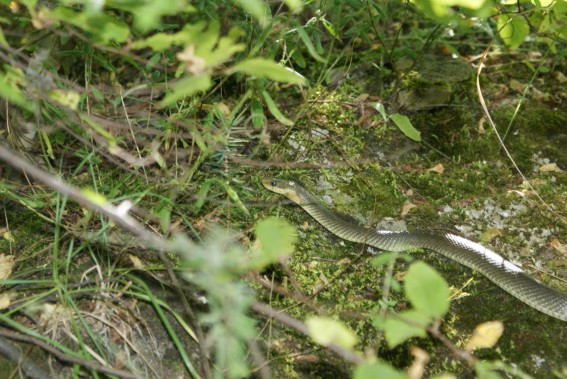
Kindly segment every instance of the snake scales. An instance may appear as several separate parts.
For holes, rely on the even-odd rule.
[[[537,310],[563,321],[567,321],[567,294],[555,290],[538,282],[527,274],[520,268],[492,251],[479,244],[454,234],[424,230],[418,231],[392,231],[384,230],[374,231],[354,224],[341,219],[324,207],[316,200],[302,187],[294,181],[269,178],[262,181],[263,185],[268,189],[274,192],[285,196],[297,204],[330,232],[343,239],[372,246],[383,250],[394,251],[403,251],[414,248],[423,248],[433,250],[451,259],[479,272],[513,296]]]

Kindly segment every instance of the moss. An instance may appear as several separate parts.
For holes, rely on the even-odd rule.
[[[317,124],[330,132],[330,137],[316,143],[309,139],[309,128],[294,133],[295,142],[312,144],[307,154],[312,159],[327,158],[335,162],[349,159],[345,165],[318,174],[303,171],[294,175],[303,178],[311,192],[332,197],[334,211],[352,216],[358,222],[376,221],[386,216],[398,217],[405,199],[418,204],[405,218],[411,228],[451,228],[457,223],[467,223],[463,208],[476,204],[479,208],[487,198],[505,209],[521,199],[511,191],[522,191],[521,181],[501,150],[491,130],[487,128],[484,134],[478,132],[479,110],[463,108],[457,112],[451,108],[413,115],[412,120],[423,136],[435,149],[422,145],[418,154],[412,147],[389,167],[357,161],[365,156],[373,159],[380,154],[394,154],[408,141],[393,127],[379,127],[367,129],[354,126],[352,109],[329,103],[311,109],[311,117],[331,121],[325,125]],[[433,355],[428,368],[430,374],[444,372],[471,373],[468,366],[451,358],[446,348],[434,340],[412,340],[392,350],[384,347],[377,332],[367,318],[352,317],[348,315],[366,315],[378,304],[385,273],[368,263],[366,254],[362,246],[344,242],[324,230],[297,207],[280,208],[281,216],[300,226],[300,241],[296,252],[291,258],[290,267],[304,294],[309,295],[326,283],[326,287],[311,300],[326,314],[344,320],[360,337],[360,349],[372,347],[385,359],[401,368],[410,366],[412,359],[408,354],[408,347],[417,343]],[[510,362],[537,376],[541,376],[560,366],[566,352],[556,347],[562,332],[562,324],[524,305],[479,275],[433,253],[415,255],[429,262],[457,289],[473,278],[464,289],[470,296],[454,301],[449,315],[443,325],[443,331],[456,343],[462,346],[477,323],[494,319],[504,319],[506,331],[497,348],[479,352],[479,357]],[[544,142],[552,133],[561,133],[559,127],[565,123],[565,113],[536,110],[532,112],[520,112],[515,123],[522,131],[519,136],[509,136],[509,147],[519,166],[533,178],[534,154],[538,153],[562,164],[564,145],[556,140]],[[550,216],[544,207],[536,207],[515,217],[514,224],[534,228],[550,228]],[[542,181],[537,190],[551,203],[561,203],[561,193],[565,193],[565,180],[560,174],[553,184],[549,174],[539,174]],[[488,242],[496,248],[507,243],[519,252],[523,244],[512,231]],[[295,305],[295,301],[285,298],[272,299],[275,307],[284,308]],[[500,125],[511,116],[509,108],[496,111],[495,118]],[[304,319],[311,311],[295,306],[288,311],[295,317]],[[324,177],[332,190],[321,192],[315,183],[317,177]],[[533,346],[538,346],[539,354],[546,359],[546,363],[536,368]],[[441,162],[445,168],[442,175],[426,170]],[[404,307],[404,298],[393,292],[392,299]],[[447,204],[456,210],[450,214],[439,212]],[[331,99],[345,99],[339,90]],[[557,236],[565,240],[565,232],[558,232]],[[397,265],[396,271],[404,271],[404,265]],[[542,127],[541,117],[550,120]],[[408,188],[414,193],[408,199]],[[346,257],[352,262],[340,261]]]

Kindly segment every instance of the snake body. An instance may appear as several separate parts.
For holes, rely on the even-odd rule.
[[[495,252],[479,244],[462,237],[449,233],[424,230],[412,231],[392,231],[384,230],[374,231],[341,219],[322,205],[302,187],[294,181],[269,178],[262,181],[263,185],[268,189],[274,192],[285,196],[298,205],[329,231],[335,235],[345,240],[368,245],[384,250],[393,251],[403,251],[415,248],[423,248],[435,251],[463,265],[479,272],[494,283],[513,296],[535,309],[560,320],[567,321],[567,294],[555,290],[535,280],[517,266],[505,259]]]

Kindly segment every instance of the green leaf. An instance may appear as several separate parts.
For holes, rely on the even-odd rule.
[[[160,229],[162,233],[167,234],[167,233],[171,226],[171,204],[169,200],[163,200],[158,203],[155,213],[158,217],[160,222]]]
[[[245,11],[250,13],[253,17],[263,25],[271,18],[269,13],[269,9],[264,1],[260,0],[232,0],[236,3]]]
[[[62,105],[67,107],[73,110],[76,110],[80,100],[80,94],[77,92],[72,90],[56,89],[48,90],[48,94],[51,99],[57,102]]]
[[[449,308],[449,300],[450,294],[449,287],[444,279],[432,268],[424,262],[419,261],[412,264],[406,274],[404,288],[408,299],[416,310],[426,315],[434,317],[441,317],[445,315]]]
[[[0,29],[0,45],[6,46],[7,48],[8,44],[8,43],[1,28]]]
[[[386,113],[386,110],[383,104],[381,103],[375,103],[374,107],[376,110],[382,117],[385,122],[388,120],[388,117]]]
[[[489,16],[492,9],[492,0],[411,0],[412,3],[422,12],[427,16],[441,23],[445,23],[451,19],[459,21],[457,17],[454,17],[456,13],[454,8],[460,7],[467,8],[468,12],[478,17],[485,17]]]
[[[297,26],[296,30],[304,44],[305,44],[310,55],[316,60],[322,63],[326,63],[326,60],[319,55],[316,50],[307,33],[303,27],[301,26]]]
[[[502,379],[502,376],[498,374],[498,373],[494,371],[495,369],[490,362],[485,362],[479,361],[479,362],[475,364],[474,369],[477,378],[480,379]]]
[[[214,67],[230,58],[235,53],[244,50],[246,46],[235,43],[245,33],[239,28],[235,27],[231,28],[226,36],[221,36],[221,24],[217,21],[211,21],[206,30],[203,30],[197,34],[192,35],[191,43],[187,45],[183,55],[193,55],[197,58],[202,58],[205,62],[205,67]]]
[[[131,11],[134,16],[134,26],[141,31],[147,31],[153,29],[158,26],[162,16],[169,15],[175,15],[184,11],[186,12],[192,10],[192,7],[188,7],[185,0],[160,0],[158,1],[142,1],[134,2]]]
[[[207,90],[212,86],[212,82],[210,76],[205,74],[200,75],[190,76],[181,80],[172,87],[172,92],[163,99],[161,103],[162,106],[168,106],[185,97],[188,97],[193,95],[200,91],[203,92]]]
[[[89,188],[85,188],[81,190],[82,195],[90,201],[100,206],[104,206],[108,203],[107,202],[106,196],[100,193],[98,193],[93,190]]]
[[[33,105],[24,95],[19,87],[26,84],[21,70],[8,66],[4,66],[6,73],[4,74],[0,71],[0,97],[5,99],[12,103],[17,105],[33,113]]]
[[[194,24],[187,24],[178,32],[173,34],[157,33],[145,39],[133,42],[131,46],[132,49],[142,49],[148,47],[155,51],[162,51],[167,49],[174,45],[184,46],[188,45],[192,42],[196,41],[206,28],[206,23],[202,21]]]
[[[295,230],[290,224],[283,220],[275,218],[268,218],[257,222],[254,232],[256,239],[257,254],[254,254],[253,259],[254,268],[259,269],[263,268],[269,264],[275,263],[278,259],[290,255],[293,251],[295,243],[297,239]]]
[[[353,379],[407,379],[407,376],[403,372],[399,371],[385,362],[378,361],[374,363],[364,363],[357,366],[354,371],[353,375]]]
[[[266,119],[262,105],[262,103],[255,98],[253,100],[252,98],[250,105],[251,121],[253,126],[258,129],[261,128],[266,125]]]
[[[298,67],[305,69],[307,66],[307,62],[298,48],[294,46],[290,46],[291,50],[291,57]]]
[[[407,116],[396,113],[391,115],[390,114],[390,118],[395,124],[402,133],[411,139],[417,142],[421,142],[420,132],[415,129]]]
[[[377,328],[384,331],[384,336],[389,347],[392,348],[412,337],[419,337],[423,338],[427,336],[426,328],[432,320],[430,317],[416,310],[410,310],[408,311],[401,312],[392,317],[388,317],[382,321],[379,317],[373,321],[373,325]]]
[[[330,22],[325,19],[320,20],[322,21],[323,25],[327,30],[335,39],[340,40],[340,37],[335,28]]]
[[[398,252],[383,252],[378,255],[370,260],[370,264],[374,266],[382,266],[387,265],[391,263],[396,260],[400,253]]]
[[[294,122],[285,117],[281,112],[267,91],[262,91],[262,94],[270,112],[278,121],[287,126],[293,126]]]
[[[303,6],[303,1],[299,0],[284,0],[284,2],[292,12],[298,12],[302,10]]]
[[[84,122],[97,133],[106,139],[109,148],[111,149],[117,146],[117,141],[115,137],[107,130],[100,124],[89,116],[90,115],[80,113],[79,115],[80,119]]]
[[[46,153],[52,160],[56,159],[53,152],[53,148],[51,142],[47,133],[44,129],[41,129],[40,132],[45,148]]]
[[[352,350],[357,341],[357,337],[344,323],[325,317],[309,317],[305,323],[309,329],[309,336],[316,342],[324,346],[326,346],[332,343],[349,350]]]
[[[499,34],[504,43],[511,49],[515,49],[519,47],[525,40],[529,34],[529,26],[526,21],[523,17],[511,17],[506,14],[501,14],[498,19]]]
[[[240,199],[237,192],[229,185],[225,183],[227,182],[222,181],[218,181],[224,186],[225,191],[232,201],[247,215],[249,215],[249,211],[248,210],[244,204]]]
[[[127,24],[111,16],[101,12],[92,13],[82,12],[76,12],[70,9],[62,7],[57,7],[50,11],[45,8],[42,17],[49,19],[65,22],[70,24],[87,32],[91,33],[93,40],[104,44],[108,44],[112,41],[120,43],[125,42],[130,35],[130,30]]]
[[[291,69],[278,64],[271,60],[263,58],[250,58],[241,62],[232,68],[232,72],[240,72],[257,77],[265,77],[275,81],[293,84],[305,84],[306,80],[302,75]]]
[[[194,212],[198,212],[204,204],[209,190],[211,186],[212,182],[211,180],[205,180],[203,184],[202,184],[197,196],[197,199],[194,206]]]

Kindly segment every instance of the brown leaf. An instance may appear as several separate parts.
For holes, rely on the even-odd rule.
[[[145,265],[140,258],[131,254],[128,254],[128,258],[132,264],[134,268],[139,269],[141,269],[145,268]]]
[[[1,294],[0,295],[0,310],[8,308],[10,306],[12,298],[16,297],[15,296],[15,293],[5,292]]]
[[[442,164],[438,164],[433,167],[428,169],[427,171],[430,172],[434,172],[439,174],[443,174],[444,172],[444,166]]]
[[[515,91],[520,93],[524,91],[526,87],[526,85],[518,81],[519,80],[511,79],[509,83],[509,87]]]
[[[567,257],[567,248],[566,248],[561,244],[559,240],[554,238],[555,239],[551,240],[550,245],[551,247],[562,254],[566,257]]]
[[[502,234],[502,231],[496,227],[492,227],[482,233],[479,239],[483,242],[488,242],[495,238],[496,237]]]
[[[422,378],[425,371],[425,367],[430,359],[430,355],[426,351],[414,346],[411,349],[411,353],[414,358],[412,365],[408,368],[407,375],[408,379],[418,379]]]
[[[496,344],[503,333],[504,327],[502,321],[490,321],[477,325],[469,341],[465,347],[466,350],[470,350],[482,348],[488,348],[492,347]]]
[[[9,242],[15,243],[16,241],[13,235],[10,231],[5,229],[6,228],[2,228],[2,234],[4,239]]]
[[[13,255],[10,255],[0,254],[0,280],[5,280],[10,277],[12,271],[15,264],[15,260]]]
[[[418,206],[414,204],[407,200],[406,200],[403,205],[402,207],[401,214],[400,212],[401,217],[405,217],[410,211],[413,207],[414,208]]]
[[[562,172],[562,170],[558,167],[556,163],[547,163],[549,164],[545,164],[539,167],[539,171],[542,172]]]

